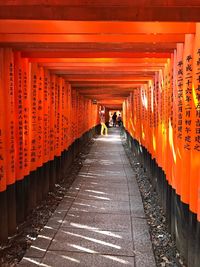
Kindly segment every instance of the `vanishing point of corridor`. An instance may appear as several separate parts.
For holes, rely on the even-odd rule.
[[[93,266],[100,267],[109,266],[118,267],[116,266],[155,267],[155,262],[151,242],[142,202],[135,177],[122,145],[120,137],[120,131],[118,128],[114,130],[110,129],[108,136],[98,137],[94,143],[76,179],[51,218],[25,255],[19,266],[39,266],[50,267],[54,266],[65,267],[80,266],[78,267]]]

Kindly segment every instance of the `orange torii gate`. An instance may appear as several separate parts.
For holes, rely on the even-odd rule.
[[[105,106],[106,110],[123,106],[123,118],[130,144],[141,161],[151,172],[152,185],[156,188],[168,220],[171,232],[175,237],[179,249],[185,256],[189,266],[199,267],[199,239],[200,234],[199,167],[199,40],[199,6],[198,0],[170,1],[159,1],[144,0],[137,2],[126,0],[120,2],[116,0],[104,1],[85,1],[84,5],[79,1],[44,1],[41,6],[39,0],[25,2],[20,0],[12,1],[8,0],[0,4],[0,135],[0,207],[2,212],[0,218],[0,240],[4,241],[15,232],[17,224],[24,221],[25,217],[61,178],[66,167],[70,164],[84,142],[90,137],[99,122],[98,117],[99,105]]]

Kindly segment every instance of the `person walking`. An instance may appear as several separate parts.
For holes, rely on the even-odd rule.
[[[105,116],[104,112],[101,112],[100,115],[101,131],[101,135],[104,135],[104,131],[105,131],[105,135],[108,135],[108,129],[105,123]]]
[[[117,119],[118,123],[119,128],[122,124],[122,119],[121,114],[119,114]]]
[[[116,127],[116,123],[117,115],[115,111],[112,117],[113,123],[113,127]]]

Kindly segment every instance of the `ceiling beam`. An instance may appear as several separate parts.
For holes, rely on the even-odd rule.
[[[129,71],[133,70],[137,68],[145,68],[162,67],[166,64],[164,63],[102,63],[98,62],[100,63],[39,63],[39,65],[50,69],[57,69],[69,71],[76,71],[80,70],[85,71],[89,70],[92,71],[105,71],[103,70],[110,71],[115,71],[121,69],[119,70],[125,71]]]
[[[110,65],[117,64],[125,64],[126,66],[129,64],[135,64],[140,63],[138,64],[158,63],[165,63],[167,62],[167,58],[31,58],[30,57],[29,62],[35,62],[45,64],[61,64],[59,63],[66,64],[83,64],[87,63],[87,65],[90,64],[108,64],[106,65],[112,64]]]
[[[184,34],[137,34],[131,35],[127,34],[106,34],[103,35],[99,34],[60,34],[31,34],[33,33],[27,34],[10,34],[6,33],[4,34],[0,34],[0,42],[3,43],[27,43],[25,42],[32,43],[52,43],[54,44],[65,43],[120,43],[173,43],[184,42],[185,36]]]
[[[10,5],[4,1],[0,8],[0,19],[18,19],[41,20],[41,19],[48,20],[59,20],[92,21],[186,21],[190,22],[199,21],[200,7],[198,1],[194,7],[190,4],[194,1],[190,1],[185,7],[184,4],[178,6],[174,4],[169,5],[168,1],[163,5],[158,6],[152,5],[153,1],[147,5],[142,1],[138,1],[138,4],[135,4],[136,1],[127,4],[122,1],[121,5],[113,5],[108,2],[100,6],[90,2],[90,4],[86,5],[87,1],[81,2],[80,0],[75,6],[71,1],[71,4],[55,5],[48,4],[48,5],[34,4],[34,1],[30,1],[30,5],[24,4],[13,5],[14,0]]]
[[[123,88],[128,86],[133,87],[138,87],[142,84],[147,84],[147,81],[114,81],[100,81],[100,80],[96,82],[92,81],[83,81],[79,82],[75,81],[71,81],[70,84],[73,86],[71,87],[79,88],[77,89],[88,87],[86,88],[96,87],[100,88],[104,87],[106,89],[107,87],[114,86],[114,87],[119,86]]]
[[[37,20],[0,20],[0,34],[29,34],[27,33],[36,34],[74,34],[78,35],[83,34],[143,34],[178,34],[195,33],[196,27],[195,23],[189,22],[132,22],[96,21],[92,22],[88,21],[73,21]]]
[[[21,53],[22,57],[33,58],[84,58],[170,58],[171,54],[172,53],[161,52],[163,53],[149,52],[144,52],[144,51],[140,53],[136,52],[113,52],[113,50],[108,52],[109,51],[100,51],[96,52],[86,51],[74,51],[76,52],[70,51],[72,52],[66,51],[53,51],[49,50],[47,51],[22,51]]]

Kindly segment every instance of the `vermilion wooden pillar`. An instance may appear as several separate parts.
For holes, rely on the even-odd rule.
[[[5,100],[4,79],[4,54],[3,49],[0,49],[0,99],[1,103],[0,108],[0,208],[1,212],[0,221],[0,242],[4,242],[7,240],[8,234],[8,225],[7,206],[7,202],[6,181],[6,154],[5,147],[6,141],[5,134],[6,136],[5,125],[5,116],[4,118],[5,110],[5,104],[6,104]]]

